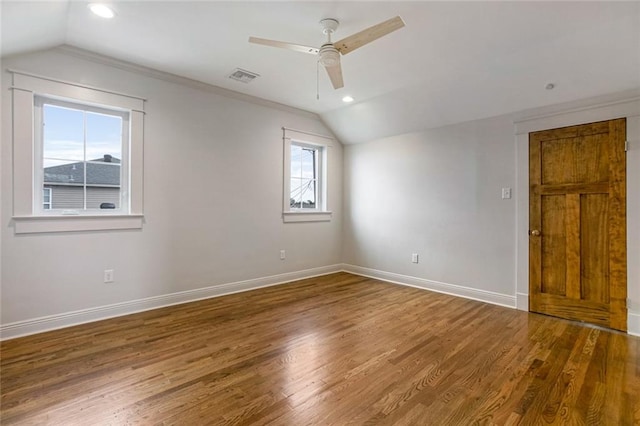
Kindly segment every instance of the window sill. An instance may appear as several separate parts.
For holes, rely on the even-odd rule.
[[[49,233],[62,232],[102,231],[107,230],[141,229],[143,224],[144,215],[88,215],[66,216],[46,216],[23,216],[13,217],[15,234]]]
[[[332,212],[330,211],[296,212],[291,211],[287,212],[283,212],[283,222],[287,223],[294,222],[317,222],[322,221],[326,222],[331,220]]]

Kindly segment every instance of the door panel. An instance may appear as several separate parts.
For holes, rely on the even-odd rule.
[[[590,194],[581,196],[580,216],[581,232],[581,250],[582,270],[581,295],[583,299],[598,302],[609,303],[609,263],[607,223],[608,211],[608,196],[604,194]]]
[[[542,216],[546,219],[542,223],[541,232],[546,237],[542,239],[542,280],[541,284],[543,293],[566,296],[566,278],[567,254],[565,233],[566,197],[561,194],[542,197],[541,202]]]
[[[626,124],[625,119],[614,120],[530,133],[530,311],[593,323],[626,331],[626,169],[624,148]]]

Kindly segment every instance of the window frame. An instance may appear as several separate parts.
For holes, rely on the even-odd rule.
[[[14,70],[8,70],[12,76],[13,177],[13,202],[12,223],[16,234],[59,232],[113,230],[120,229],[141,229],[144,221],[143,202],[144,99],[107,90],[41,76]],[[35,96],[58,99],[84,105],[88,105],[109,110],[129,111],[129,145],[128,149],[129,169],[128,189],[129,193],[129,209],[118,211],[91,211],[86,214],[44,214],[42,206],[35,202],[42,199],[41,187],[36,190],[36,153],[37,137],[34,123],[36,111],[35,104]]]
[[[92,105],[80,102],[67,100],[55,97],[40,95],[34,95],[34,197],[34,215],[106,215],[129,214],[130,194],[128,182],[130,173],[129,164],[130,112],[125,110]],[[43,192],[38,190],[44,187],[44,134],[43,130],[44,118],[44,105],[49,105],[81,111],[108,115],[122,118],[122,124],[120,170],[120,207],[116,209],[103,210],[99,209],[53,209],[52,203],[50,209],[43,208]],[[83,199],[86,207],[87,189],[86,175],[82,186],[84,190]],[[92,162],[86,159],[82,161],[86,172],[87,164]]]
[[[334,139],[326,136],[285,128],[283,128],[283,142],[284,156],[283,167],[284,171],[283,186],[283,212],[282,216],[285,223],[290,222],[303,222],[330,221],[332,217],[332,213],[329,208],[328,180],[328,151],[332,146]],[[291,189],[291,145],[315,149],[317,154],[316,163],[316,208],[299,208],[291,207],[290,203]]]

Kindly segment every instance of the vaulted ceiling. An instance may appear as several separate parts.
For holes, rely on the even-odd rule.
[[[2,57],[66,44],[265,99],[318,113],[343,143],[355,143],[418,130],[601,95],[640,88],[640,2],[341,2],[270,2],[109,1],[116,13],[115,19],[105,20],[92,15],[84,1],[5,1],[1,3]],[[321,68],[318,82],[315,56],[248,43],[249,35],[319,47],[325,41],[318,20],[329,17],[341,21],[334,39],[338,39],[400,14],[407,26],[341,58],[345,87],[335,91]],[[260,74],[255,81],[247,85],[227,77],[237,67]],[[356,100],[344,105],[342,98],[349,93]],[[544,90],[548,83],[556,84],[554,90]],[[320,100],[315,99],[318,83]]]

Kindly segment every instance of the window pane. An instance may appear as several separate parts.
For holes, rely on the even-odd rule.
[[[50,159],[54,159],[73,160],[80,161],[84,160],[84,124],[83,111],[45,104],[43,107],[44,124],[43,129],[43,156],[45,160]]]
[[[316,205],[316,182],[312,179],[291,178],[291,184],[290,206],[294,208],[308,208],[315,209]]]
[[[300,146],[295,145],[291,144],[291,158],[290,162],[291,172],[291,177],[301,177],[301,160],[302,150]]]
[[[84,163],[75,161],[49,160],[45,160],[44,176],[44,180],[43,184],[50,188],[43,188],[43,209],[72,209],[79,210],[84,208]]]
[[[87,204],[87,209],[99,209],[106,210],[116,208],[120,208],[120,188],[114,188],[94,186],[88,186],[86,190]]]
[[[53,201],[51,204],[51,208],[56,209],[67,209],[80,210],[84,209],[84,186],[69,186],[63,185],[61,186],[56,186],[52,188],[52,195]]]
[[[301,159],[301,177],[311,179],[315,178],[315,159],[316,149],[302,148]]]
[[[302,199],[302,208],[308,208],[315,209],[316,205],[316,193],[315,188],[316,184],[314,179],[303,179],[301,201]]]
[[[88,161],[97,161],[113,163],[120,163],[122,156],[122,118],[109,115],[87,112],[86,115],[86,139],[87,143],[86,148]]]
[[[290,188],[291,192],[290,197],[290,206],[293,208],[301,208],[301,195],[302,197],[301,179],[297,178],[291,178],[290,183]]]
[[[44,125],[43,130],[43,186],[47,186],[43,194],[43,209],[101,209],[121,207],[121,173],[123,117],[102,113],[86,111],[82,105],[78,109],[55,105],[43,104]]]
[[[316,178],[316,168],[317,150],[312,148],[303,147],[291,144],[291,163],[290,167],[291,177],[312,179]]]
[[[117,163],[99,161],[95,162],[93,161],[87,163],[87,174],[86,176],[88,185],[115,187],[120,187],[120,169],[119,158]],[[116,159],[112,157],[111,161],[115,161]]]
[[[122,118],[113,116],[95,113],[87,113],[87,156],[90,160],[87,164],[87,209],[108,209],[120,207],[120,181],[122,150]]]

